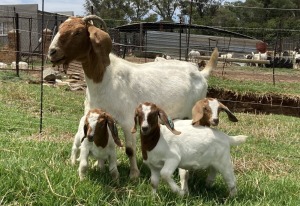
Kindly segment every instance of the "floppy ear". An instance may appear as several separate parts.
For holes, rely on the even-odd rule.
[[[105,115],[107,119],[109,130],[110,128],[111,133],[115,143],[120,147],[123,147],[122,143],[118,136],[118,130],[115,122],[111,115],[110,115],[106,113]]]
[[[167,116],[167,115],[162,109],[158,108],[157,107],[158,111],[158,114],[161,120],[172,133],[176,135],[180,135],[182,133],[179,131],[175,130],[174,125],[174,124],[171,118]]]
[[[132,129],[131,128],[131,133],[136,133],[137,129],[138,119],[138,112],[136,107],[135,111],[134,120],[134,125]]]
[[[200,126],[200,121],[203,117],[204,111],[203,112],[204,105],[203,101],[198,101],[194,106],[192,110],[192,125],[198,126],[199,124]]]
[[[221,110],[226,112],[229,120],[233,122],[238,122],[238,119],[236,117],[226,106],[219,102],[220,106],[220,108]]]
[[[102,66],[104,67],[103,69],[109,65],[110,64],[109,55],[112,49],[112,42],[110,37],[109,34],[98,28],[92,25],[91,24],[88,28],[90,40],[92,45],[92,47],[96,54],[101,57]]]
[[[88,128],[87,123],[85,123],[83,128],[84,132],[84,135],[82,139],[81,140],[82,143],[83,141],[87,136],[87,130]]]

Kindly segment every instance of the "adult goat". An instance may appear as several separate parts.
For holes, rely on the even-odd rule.
[[[134,109],[138,103],[146,101],[151,101],[161,105],[173,118],[192,118],[191,110],[195,103],[200,99],[205,97],[207,92],[207,79],[212,69],[217,66],[218,52],[217,47],[213,53],[210,60],[204,69],[199,72],[197,66],[187,62],[173,60],[152,62],[141,64],[133,63],[120,58],[111,53],[112,47],[112,41],[106,30],[106,24],[100,17],[93,15],[82,18],[71,17],[61,24],[58,31],[50,45],[48,56],[53,65],[66,65],[75,60],[81,62],[85,74],[85,78],[87,85],[85,105],[85,113],[91,109],[99,107],[111,114],[122,128],[125,136],[126,152],[130,161],[130,177],[134,178],[139,176],[139,172],[136,161],[136,146],[135,135],[131,135],[131,129]],[[98,28],[93,24],[99,22],[102,24],[103,30]]]

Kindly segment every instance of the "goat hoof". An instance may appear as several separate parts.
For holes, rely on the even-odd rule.
[[[236,196],[237,192],[237,191],[236,187],[234,187],[230,189],[229,196],[230,198]]]
[[[85,178],[85,176],[81,175],[80,176],[80,181],[83,181]]]
[[[183,190],[179,190],[178,194],[182,197],[183,196],[187,193]]]
[[[130,179],[137,179],[139,177],[140,173],[141,172],[137,169],[132,170],[130,172],[130,176],[129,174]]]

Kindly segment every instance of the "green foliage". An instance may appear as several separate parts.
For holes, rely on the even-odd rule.
[[[162,21],[179,22],[180,17],[185,19],[184,23],[188,23],[191,15],[192,24],[207,25],[209,26],[222,27],[229,30],[258,38],[267,42],[270,46],[274,46],[280,32],[280,38],[294,38],[295,45],[300,44],[299,40],[300,20],[300,0],[247,0],[243,1],[211,0],[196,0],[192,1],[174,0],[170,1],[164,0],[155,0],[147,1],[133,0],[127,1],[123,0],[119,1],[115,0],[86,0],[84,5],[88,14],[92,5],[94,8],[94,13],[102,17],[110,28],[134,22],[139,22],[144,21],[148,22],[155,21]],[[288,9],[299,9],[297,10],[286,10]],[[200,31],[204,33],[205,31]]]

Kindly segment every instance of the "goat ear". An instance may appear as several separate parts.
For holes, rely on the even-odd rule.
[[[85,141],[84,140],[87,136],[87,128],[88,130],[87,126],[88,127],[86,123],[85,123],[83,128],[84,132],[84,136],[82,137],[81,142]]]
[[[120,147],[123,147],[122,143],[119,137],[118,136],[118,130],[116,124],[114,120],[111,116],[112,115],[110,115],[106,113],[107,120],[109,129],[110,129],[111,133],[115,143]]]
[[[97,54],[101,57],[101,61],[104,67],[108,66],[110,64],[109,55],[112,49],[112,42],[110,37],[109,34],[98,28],[92,25],[91,24],[88,28],[90,40],[94,51]]]
[[[162,109],[158,108],[158,114],[161,120],[165,125],[172,133],[176,135],[180,135],[182,133],[179,131],[175,130],[174,125],[174,124],[171,118],[167,116],[167,115]]]
[[[221,110],[226,112],[229,120],[233,122],[238,122],[238,119],[236,117],[226,106],[219,102]]]
[[[195,105],[192,110],[192,125],[196,126],[200,125],[200,121],[203,117],[204,112],[203,111],[204,105],[202,101],[198,101]]]
[[[84,125],[83,131],[84,129],[84,136],[87,136],[87,133],[88,127],[86,123]]]
[[[131,128],[131,133],[136,133],[137,129],[138,119],[138,113],[136,108],[134,118],[134,125],[132,129]]]

